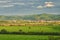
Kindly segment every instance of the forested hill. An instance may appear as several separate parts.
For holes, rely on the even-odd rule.
[[[49,14],[43,13],[44,14],[39,14],[31,15],[19,16],[15,15],[17,16],[4,16],[0,15],[0,20],[60,20],[60,15],[53,14]]]

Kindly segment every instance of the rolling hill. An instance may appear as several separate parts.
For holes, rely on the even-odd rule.
[[[44,14],[39,14],[31,15],[19,16],[14,15],[16,16],[8,16],[0,15],[0,20],[60,20],[60,15],[53,14],[49,14],[43,13]]]

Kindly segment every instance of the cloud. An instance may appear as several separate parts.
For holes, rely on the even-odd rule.
[[[55,6],[55,3],[53,2],[45,2],[43,6],[40,5],[35,8],[41,9],[46,8],[51,8]]]
[[[26,4],[30,5],[28,4],[32,5],[35,3],[31,2]]]
[[[45,6],[43,7],[54,7],[55,6],[53,2],[45,2]]]
[[[13,7],[15,5],[0,5],[0,7]]]
[[[20,5],[33,5],[35,3],[31,2],[27,3],[21,2],[14,2],[16,3],[11,3],[9,4]]]
[[[5,3],[10,2],[12,1],[0,1],[0,3]]]
[[[41,6],[37,6],[38,9],[40,9],[44,7],[40,5]]]
[[[34,8],[36,6],[30,6]]]
[[[52,3],[54,2],[45,2],[45,4]]]
[[[10,4],[19,5],[26,5],[23,3],[12,3]]]
[[[20,2],[15,2],[15,3],[9,0],[4,0],[6,1],[0,1],[0,7],[4,8],[5,7],[12,7],[16,5],[25,5],[25,4],[21,2],[19,3]]]
[[[0,7],[4,8],[5,7],[13,7],[15,5],[11,4],[8,4],[12,2],[8,0],[3,0],[1,1],[0,2]]]

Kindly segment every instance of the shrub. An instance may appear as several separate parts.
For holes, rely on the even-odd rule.
[[[7,33],[8,33],[6,29],[2,29],[0,33],[4,34]]]

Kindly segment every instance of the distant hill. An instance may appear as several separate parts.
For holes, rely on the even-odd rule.
[[[23,17],[23,19],[28,20],[60,20],[60,15],[52,14],[48,14],[45,13],[41,14],[31,15]]]
[[[53,14],[49,14],[43,13],[44,14],[39,14],[31,15],[19,16],[4,16],[0,15],[0,20],[60,20],[60,15]]]

